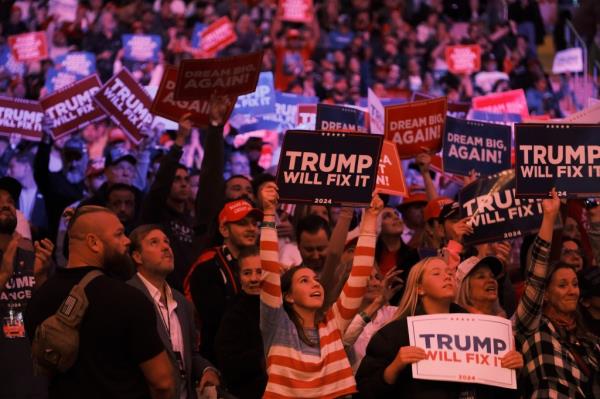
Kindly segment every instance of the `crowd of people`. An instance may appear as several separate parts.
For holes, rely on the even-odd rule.
[[[542,202],[543,218],[537,233],[510,240],[464,246],[464,237],[474,232],[469,220],[460,218],[456,194],[462,185],[433,171],[431,154],[422,153],[405,165],[411,195],[401,199],[375,192],[367,209],[281,204],[275,182],[276,160],[264,163],[264,154],[275,154],[284,131],[275,132],[277,140],[245,139],[228,119],[227,99],[216,96],[209,101],[209,126],[195,126],[186,114],[174,130],[147,126],[142,142],[136,146],[110,118],[95,122],[60,140],[52,139],[52,119],[44,117],[42,141],[32,142],[15,134],[0,139],[0,398],[348,398],[600,398],[600,202],[559,199],[555,191]],[[584,106],[575,94],[573,76],[545,74],[536,49],[552,31],[556,50],[565,49],[564,26],[571,10],[551,1],[443,0],[316,0],[311,24],[285,22],[277,1],[79,0],[75,21],[65,22],[52,13],[52,1],[0,1],[0,46],[6,45],[8,36],[31,31],[47,32],[50,60],[22,64],[11,61],[0,66],[0,95],[37,100],[47,95],[45,77],[55,57],[78,50],[95,53],[97,71],[103,83],[125,66],[143,86],[158,86],[165,67],[198,55],[190,40],[196,22],[208,25],[224,15],[234,23],[238,41],[218,53],[223,56],[264,50],[263,71],[272,71],[277,91],[317,97],[322,103],[358,105],[370,87],[381,98],[408,98],[415,92],[467,103],[475,96],[519,88],[525,89],[530,114],[560,118]],[[510,319],[515,343],[501,358],[501,367],[517,371],[517,390],[465,382],[433,381],[413,378],[411,365],[426,358],[424,348],[410,345],[407,317],[444,313],[474,313]],[[78,357],[68,369],[45,376],[32,358],[31,342],[46,320],[62,308],[72,288],[85,280],[88,306],[79,329]],[[445,46],[462,43],[482,46],[482,72],[457,76],[449,72],[444,57]],[[163,38],[159,61],[139,63],[123,58],[122,33],[158,34]],[[589,43],[600,42],[598,1],[583,1],[572,17]]]

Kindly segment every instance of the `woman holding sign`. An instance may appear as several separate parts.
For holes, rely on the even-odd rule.
[[[261,305],[260,323],[267,360],[268,382],[264,398],[292,398],[305,397],[336,398],[348,396],[356,392],[356,383],[342,341],[342,335],[359,309],[373,265],[377,218],[384,204],[378,196],[374,196],[370,207],[364,215],[350,275],[338,299],[324,315],[321,311],[325,298],[323,287],[314,271],[304,266],[293,267],[282,274],[282,268],[279,262],[277,234],[275,220],[278,198],[277,188],[274,183],[266,183],[261,190],[261,195],[264,214],[260,240],[262,265],[264,277],[260,295]]]
[[[414,379],[412,375],[411,364],[427,358],[424,348],[410,346],[407,320],[408,316],[448,313],[467,313],[464,309],[453,303],[457,290],[454,268],[438,257],[430,257],[422,260],[413,266],[408,277],[405,291],[393,320],[374,335],[367,348],[367,352],[356,376],[359,390],[362,398],[434,398],[438,399],[467,397],[474,398],[502,398],[507,397],[498,388],[463,383]],[[502,367],[517,368],[523,364],[515,360],[514,351],[510,351],[501,360]]]
[[[558,263],[549,271],[548,262],[554,225],[560,209],[560,202],[554,189],[551,200],[544,200],[542,205],[544,213],[541,227],[533,245],[531,262],[534,266],[526,282],[525,297],[521,302],[525,302],[531,322],[526,325],[515,324],[515,333],[522,348],[527,372],[524,385],[525,397],[540,398],[544,397],[559,398],[600,398],[600,339],[585,329],[578,316],[577,307],[580,294],[577,275],[573,267],[563,263]]]

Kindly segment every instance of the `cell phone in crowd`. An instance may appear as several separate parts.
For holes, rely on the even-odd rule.
[[[584,201],[585,207],[587,209],[592,209],[600,205],[600,204],[596,198],[589,198]]]

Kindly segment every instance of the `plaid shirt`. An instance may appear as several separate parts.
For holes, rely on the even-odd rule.
[[[525,364],[522,388],[526,398],[549,398],[558,399],[587,398],[600,398],[599,377],[598,373],[600,357],[600,340],[595,336],[568,332],[559,327],[555,327],[551,321],[542,314],[543,299],[547,280],[550,244],[536,236],[532,249],[532,254],[528,269],[525,292],[513,320],[514,331],[524,357]],[[590,380],[581,370],[569,348],[578,348],[577,351],[586,362],[594,377]]]

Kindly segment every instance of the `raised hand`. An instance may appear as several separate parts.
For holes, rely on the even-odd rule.
[[[277,185],[272,182],[264,184],[261,188],[259,198],[263,199],[262,200],[262,208],[264,211],[265,215],[270,214],[274,215],[278,204],[278,198],[279,198]]]
[[[366,211],[367,214],[370,215],[377,217],[383,209],[384,207],[384,203],[382,199],[380,197],[377,192],[374,192],[373,195],[369,208]]]
[[[192,114],[188,112],[181,117],[179,121],[179,127],[175,141],[175,144],[179,145],[180,147],[184,146],[187,139],[190,136],[192,127],[191,115]]]
[[[227,113],[231,105],[232,99],[227,96],[213,96],[210,102],[209,116],[211,124],[218,126],[222,126],[225,124],[227,117]]]
[[[462,243],[463,239],[465,235],[473,233],[473,228],[469,222],[471,217],[467,217],[460,220],[450,227],[449,232],[450,239]]]
[[[560,200],[557,193],[556,189],[553,187],[550,193],[552,198],[548,199],[544,199],[542,202],[542,207],[544,216],[554,217],[555,219],[558,215],[560,210]]]
[[[385,276],[382,282],[380,294],[375,298],[375,302],[376,302],[381,306],[387,304],[392,297],[404,287],[404,281],[398,276],[405,270],[399,269],[390,269]]]
[[[42,273],[46,272],[50,266],[52,254],[54,250],[54,245],[52,241],[48,239],[43,239],[34,243],[35,251],[34,272],[35,274]]]

